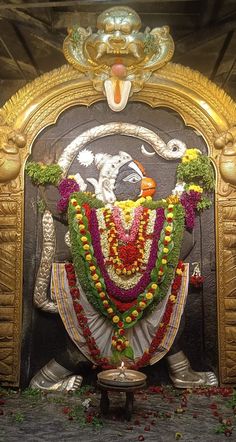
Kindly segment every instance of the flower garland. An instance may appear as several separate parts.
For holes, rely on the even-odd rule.
[[[208,196],[204,196],[204,192],[208,192],[214,190],[215,185],[214,172],[209,157],[203,155],[199,149],[194,148],[192,149],[187,149],[181,161],[177,168],[177,176],[178,182],[176,188],[181,187],[182,189],[179,194],[181,203],[185,209],[185,221],[187,229],[192,230],[195,223],[195,216],[196,212],[209,208],[212,204]]]
[[[121,301],[130,301],[137,298],[138,294],[142,292],[150,282],[151,272],[155,265],[157,256],[158,244],[165,219],[164,214],[164,210],[160,208],[161,209],[157,209],[157,214],[154,226],[153,227],[153,239],[148,262],[146,268],[146,270],[140,278],[139,277],[137,283],[132,289],[120,289],[118,285],[119,281],[117,277],[114,282],[109,278],[107,267],[107,262],[103,259],[104,255],[99,239],[99,227],[96,218],[96,213],[92,211],[91,218],[91,230],[93,242],[94,253],[105,282],[108,293]],[[115,249],[111,253],[111,257],[115,260]],[[126,287],[129,287],[129,279],[125,278]],[[110,226],[107,222],[106,227],[106,232],[109,232]],[[164,252],[168,253],[167,247]],[[141,247],[144,247],[144,240]],[[121,269],[119,267],[116,271]]]
[[[173,239],[175,230],[173,226],[180,224],[183,217],[182,207],[178,205],[169,204],[165,212],[165,218],[164,227],[161,232],[160,239],[162,243],[160,248],[160,252],[157,256],[155,265],[151,272],[150,283],[145,286],[145,290],[137,295],[136,303],[123,313],[118,310],[116,305],[112,300],[107,290],[106,283],[101,272],[100,265],[98,266],[91,239],[92,230],[89,229],[89,225],[94,225],[92,214],[96,212],[87,205],[81,206],[78,198],[75,193],[70,201],[69,210],[69,222],[71,238],[73,259],[77,275],[85,292],[90,302],[99,312],[110,319],[114,329],[114,338],[112,342],[114,349],[114,354],[121,351],[124,356],[132,358],[133,352],[125,335],[125,330],[135,325],[137,321],[141,319],[144,311],[155,301],[155,305],[165,297],[170,285],[178,259],[179,247],[177,253],[173,262],[168,262],[167,254],[171,251],[174,245]],[[87,281],[83,287],[83,276]],[[169,276],[165,282],[166,275]],[[180,241],[176,243],[180,245]]]
[[[103,369],[113,368],[116,364],[107,358],[102,358],[100,351],[90,329],[82,306],[80,303],[80,293],[76,283],[76,276],[73,264],[68,262],[65,266],[68,282],[73,303],[74,310],[77,318],[78,324],[81,329],[90,353],[96,364],[101,365]],[[171,292],[169,296],[161,324],[158,328],[154,337],[149,347],[139,359],[128,368],[136,370],[148,364],[155,353],[158,347],[161,343],[164,337],[168,327],[176,300],[181,286],[182,278],[184,267],[183,263],[180,260],[176,268],[174,280],[171,287]],[[118,337],[113,337],[112,344],[121,347],[123,346],[127,348],[122,339],[123,334],[122,327]]]
[[[67,211],[69,202],[70,195],[75,192],[77,192],[81,189],[79,185],[73,178],[69,177],[60,181],[59,185],[58,186],[58,190],[60,194],[60,199],[57,204],[57,209],[59,212],[63,212]]]

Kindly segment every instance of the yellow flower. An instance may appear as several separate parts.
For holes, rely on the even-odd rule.
[[[81,215],[83,214],[76,214],[76,219],[81,220],[83,216]]]
[[[158,275],[161,276],[163,275],[163,271],[161,270],[159,270]]]
[[[111,307],[107,309],[107,311],[109,314],[113,313],[113,309]]]
[[[80,205],[76,205],[75,208],[79,213],[81,209],[81,206]]]
[[[169,204],[168,207],[168,209],[171,209],[175,206],[173,204]]]
[[[157,284],[153,283],[151,286],[152,289],[156,290],[157,288]]]
[[[107,306],[109,304],[107,300],[104,300],[103,303],[104,306]]]
[[[96,281],[100,278],[99,277],[97,274],[94,274],[92,277],[93,280]],[[86,256],[86,258],[87,258],[87,257]]]
[[[128,347],[129,345],[129,341],[127,339],[125,342],[125,346]]]
[[[170,298],[169,298],[172,303],[175,303],[176,301],[176,297],[173,295],[171,295]]]
[[[96,267],[95,266],[91,266],[90,269],[90,271],[95,271],[96,269]]]
[[[125,320],[127,323],[131,323],[132,322],[132,318],[129,316],[127,316]]]
[[[78,201],[74,198],[72,198],[71,201],[72,204]]]
[[[137,310],[134,310],[132,313],[133,316],[137,317],[139,314]]]
[[[201,193],[203,192],[203,188],[197,185],[191,184],[193,185],[189,185],[188,188],[189,191],[193,190],[193,191]]]
[[[162,261],[162,264],[167,264],[167,260],[166,259],[162,259],[161,263]]]
[[[173,213],[168,213],[167,218],[173,218]]]
[[[98,287],[98,289],[102,287],[101,283],[99,282],[98,281],[95,285],[97,289]]]
[[[167,202],[170,203],[171,203],[175,204],[179,202],[179,197],[176,195],[171,195],[167,198]]]
[[[146,306],[146,304],[144,302],[140,301],[139,304],[140,309],[141,308],[145,308]]]
[[[81,230],[85,229],[85,225],[84,224],[80,224],[79,226],[79,230]],[[76,215],[76,217],[79,216],[81,217],[80,220],[82,217],[81,213],[80,215]]]
[[[164,240],[167,242],[170,242],[171,240],[170,236],[165,236]]]
[[[104,292],[100,292],[100,294],[99,295],[101,299],[104,299],[105,295],[106,296]]]
[[[169,251],[170,250],[166,247],[164,247],[163,250],[164,253],[168,253]]]
[[[89,250],[90,247],[89,244],[85,244],[84,246],[83,244],[83,249],[85,250]]]
[[[165,230],[168,232],[172,232],[173,229],[172,226],[167,226]]]
[[[87,237],[83,236],[81,238],[82,243],[83,242],[87,242]]]
[[[114,323],[118,323],[120,319],[119,316],[115,315],[116,316],[113,316],[112,320]]]
[[[86,254],[86,259],[87,261],[91,261],[92,259],[92,257],[89,253],[87,256]]]
[[[177,269],[176,272],[177,275],[182,275],[183,273],[181,269]]]
[[[146,293],[145,297],[147,298],[145,299],[151,300],[153,298],[153,294],[151,292],[147,292],[149,293]]]
[[[201,153],[202,152],[198,149],[194,148],[190,149],[187,149],[185,152],[184,156],[182,158],[182,163],[184,163],[185,164],[198,158]]]
[[[73,175],[69,175],[68,178],[71,179],[75,179],[75,176]]]

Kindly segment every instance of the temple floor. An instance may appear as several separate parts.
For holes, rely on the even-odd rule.
[[[41,393],[35,390],[27,389],[23,391],[0,389],[0,441],[4,442],[17,441],[22,438],[26,441],[64,441],[75,440],[95,442],[102,441],[172,441],[177,440],[190,442],[195,441],[223,441],[227,436],[236,441],[236,392],[231,388],[207,388],[192,390],[177,390],[170,386],[150,386],[146,389],[135,394],[133,413],[130,422],[124,418],[125,393],[109,392],[110,404],[109,414],[105,416],[100,415],[100,392],[91,386],[84,386],[78,393]]]

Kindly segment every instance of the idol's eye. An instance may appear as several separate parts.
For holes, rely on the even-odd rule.
[[[136,173],[133,173],[129,175],[123,179],[123,181],[132,183],[136,183],[140,181],[141,181],[142,177]]]

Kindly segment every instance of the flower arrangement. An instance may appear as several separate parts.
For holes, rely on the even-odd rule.
[[[193,229],[195,220],[195,213],[208,208],[211,206],[211,202],[207,195],[203,194],[214,190],[215,182],[213,169],[209,158],[203,155],[199,149],[194,148],[192,149],[187,149],[180,163],[177,168],[177,178],[180,183],[182,183],[182,191],[180,195],[180,201],[185,209],[186,217],[186,227],[191,230]]]

